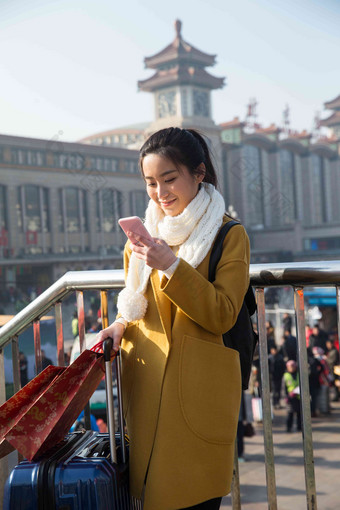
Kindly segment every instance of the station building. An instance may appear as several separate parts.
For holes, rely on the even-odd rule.
[[[273,125],[265,128],[248,117],[241,121],[239,117],[217,125],[212,118],[212,91],[224,86],[224,78],[213,76],[207,69],[216,63],[216,55],[207,54],[188,43],[182,38],[181,21],[175,22],[175,38],[165,49],[145,59],[145,66],[153,72],[151,77],[138,82],[139,89],[154,95],[154,121],[93,134],[75,143],[60,142],[57,138],[46,140],[4,135],[0,135],[0,277],[2,287],[17,286],[26,289],[33,286],[44,289],[68,270],[95,269],[121,267],[125,237],[116,223],[119,216],[144,215],[147,197],[138,166],[138,149],[149,134],[161,128],[174,125],[185,128],[196,128],[206,135],[217,167],[220,187],[230,211],[243,222],[251,238],[252,262],[271,262],[328,259],[338,259],[340,254],[340,96],[324,104],[331,115],[319,123],[329,134],[301,132]]]

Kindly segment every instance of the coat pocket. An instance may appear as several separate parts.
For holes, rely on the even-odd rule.
[[[217,444],[230,444],[235,440],[237,428],[241,394],[241,378],[239,356],[238,352],[223,346],[185,335],[182,340],[180,360],[179,381],[179,397],[183,415],[191,431],[205,441]]]

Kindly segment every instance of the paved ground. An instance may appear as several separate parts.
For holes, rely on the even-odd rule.
[[[277,510],[305,510],[307,507],[305,487],[302,438],[301,433],[296,432],[287,434],[285,424],[286,410],[275,411],[273,426],[273,437],[275,461],[275,470],[277,493]],[[312,419],[317,500],[317,510],[340,510],[340,402],[332,403],[332,411],[330,415]],[[259,423],[256,427],[256,435],[252,438],[246,438],[245,445],[245,454],[247,461],[239,464],[240,476],[241,502],[242,510],[264,510],[268,508],[264,462],[263,429]],[[229,495],[223,501],[222,510],[231,509],[231,499]]]

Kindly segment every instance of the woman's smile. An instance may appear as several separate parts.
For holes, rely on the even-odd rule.
[[[196,175],[192,175],[185,165],[176,165],[169,159],[156,154],[147,154],[143,160],[143,173],[147,188],[147,192],[149,196],[163,211],[167,216],[176,216],[182,213],[183,211],[196,195],[199,188],[199,183],[204,179],[204,174]]]

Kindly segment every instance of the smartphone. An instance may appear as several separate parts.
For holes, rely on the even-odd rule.
[[[128,235],[128,231],[144,237],[151,241],[153,241],[152,237],[142,222],[140,218],[136,216],[131,216],[133,217],[119,218],[118,222],[120,226],[133,244],[139,245],[133,237]]]

